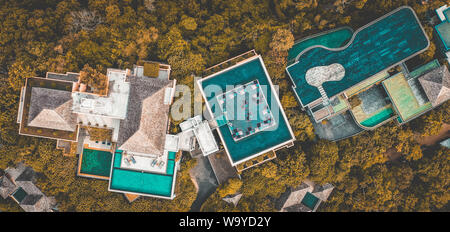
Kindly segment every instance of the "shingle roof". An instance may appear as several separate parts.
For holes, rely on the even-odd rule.
[[[76,127],[76,115],[72,113],[72,99],[71,92],[67,91],[36,87],[32,87],[30,105],[28,119],[28,126],[38,127],[68,131],[75,131]]]
[[[32,194],[31,196],[30,194],[26,196],[20,203],[22,205],[34,205],[44,196],[42,195]]]
[[[289,212],[309,212],[313,211],[304,205],[300,203],[284,208],[284,211]]]
[[[120,150],[135,152],[146,154],[161,155],[163,154],[168,121],[169,105],[164,105],[164,100],[165,88],[172,87],[174,81],[168,80],[162,80],[155,78],[129,76],[130,86],[130,93],[126,119],[121,122],[119,131],[118,146]]]
[[[437,106],[450,99],[450,74],[446,66],[444,65],[431,71],[418,78],[420,83],[422,86],[425,92],[433,107]]]
[[[242,193],[235,193],[237,194],[229,195],[227,196],[222,199],[223,200],[228,203],[232,203],[234,206],[238,206],[237,205],[242,196]]]
[[[19,205],[27,212],[47,212],[52,211],[52,209],[56,204],[55,198],[45,196],[40,190],[33,182],[34,177],[35,173],[31,167],[26,167],[23,163],[19,163],[16,168],[6,168],[4,176],[0,177],[0,194],[5,198],[9,196],[19,187],[26,193],[25,199],[21,200]],[[16,185],[8,179],[10,178],[15,181]]]
[[[6,176],[2,176],[1,178],[0,176],[0,196],[1,196],[5,199],[13,193],[17,187],[17,186],[10,181]]]
[[[326,201],[333,190],[334,186],[330,184],[326,184],[322,186],[316,185],[310,181],[306,180],[294,188],[290,188],[279,197],[276,203],[276,209],[287,212],[308,212],[313,211],[306,206],[301,203],[303,199],[308,192],[312,194],[321,200]]]
[[[334,188],[335,187],[331,184],[326,184],[322,186],[318,185],[316,185],[312,193],[315,196],[323,201],[327,201],[327,200]]]
[[[15,181],[33,181],[34,176],[35,174],[34,170],[30,167],[26,167],[21,174],[17,177]]]

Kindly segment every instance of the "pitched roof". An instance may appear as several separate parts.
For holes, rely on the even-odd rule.
[[[30,194],[26,196],[20,203],[22,205],[34,205],[44,196],[42,195],[34,194]]]
[[[276,209],[287,212],[309,212],[313,210],[311,209],[301,203],[306,194],[309,192],[322,201],[326,201],[333,190],[334,186],[330,184],[326,184],[322,186],[316,185],[310,181],[306,180],[294,188],[290,188],[280,196],[276,203]]]
[[[444,65],[431,71],[418,78],[420,83],[422,86],[425,92],[433,107],[437,106],[441,104],[450,99],[450,74],[446,66]]]
[[[1,176],[3,177],[0,177],[0,196],[1,196],[5,199],[13,193],[17,187],[14,183],[12,183],[10,179],[5,176]]]
[[[282,207],[282,208],[286,208],[294,205],[299,204],[306,194],[308,192],[309,192],[313,191],[313,187],[305,183],[301,183],[300,185],[295,188],[291,189],[289,195],[285,201]]]
[[[21,174],[17,177],[15,181],[33,181],[34,176],[35,174],[34,170],[30,167],[26,167]]]
[[[120,150],[140,153],[144,154],[163,155],[167,127],[169,110],[170,106],[164,104],[165,89],[173,86],[173,81],[147,77],[129,76],[130,86],[130,93],[126,119],[121,122],[119,131],[118,146]]]
[[[301,203],[297,203],[299,204],[295,204],[285,208],[283,210],[287,212],[309,212],[313,211]]]
[[[235,194],[229,195],[223,198],[222,200],[228,203],[232,203],[234,206],[238,206],[237,205],[243,194],[241,193],[237,193]]]
[[[52,197],[48,197],[44,195],[41,191],[33,182],[34,177],[35,173],[33,169],[24,165],[23,163],[19,163],[16,168],[6,168],[4,176],[0,177],[0,192],[1,196],[5,198],[9,196],[19,187],[21,188],[26,195],[20,202],[19,204],[25,211],[30,212],[47,212],[52,211],[52,209],[56,204],[56,200]],[[14,180],[15,184],[10,180],[10,179]]]
[[[72,99],[71,92],[61,90],[37,87],[32,87],[30,105],[28,119],[28,126],[38,127],[68,131],[75,131],[76,127],[76,115],[72,113]]]
[[[322,186],[318,185],[316,185],[312,193],[312,194],[318,198],[323,201],[326,201],[330,195],[334,188],[335,187],[331,184],[326,184]]]

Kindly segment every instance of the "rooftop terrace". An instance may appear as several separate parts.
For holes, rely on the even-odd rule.
[[[124,70],[108,69],[107,74],[109,81],[109,92],[107,97],[80,92],[72,92],[73,101],[73,105],[72,110],[76,113],[88,114],[111,117],[113,118],[124,119],[126,116],[127,110],[128,98],[130,90],[130,83],[126,81],[126,71]]]
[[[362,81],[407,59],[427,49],[429,45],[429,41],[413,10],[408,7],[402,7],[365,26],[356,31],[351,41],[344,47],[335,49],[327,48],[320,46],[315,46],[305,50],[298,58],[297,62],[287,67],[287,71],[295,85],[295,90],[303,106],[305,106],[322,97],[318,88],[308,84],[305,76],[308,70],[312,69],[319,66],[328,66],[332,64],[339,64],[345,69],[345,75],[340,81],[329,81],[322,84],[323,89],[326,95],[330,98],[346,90]]]
[[[261,57],[255,55],[221,71],[213,74],[198,81],[198,83],[201,88],[203,96],[206,100],[208,109],[221,126],[217,129],[232,163],[233,166],[269,151],[287,144],[291,142],[295,139],[285,116],[277,95],[266,70]],[[267,102],[265,105],[269,106],[273,116],[274,126],[266,129],[259,128],[256,121],[255,127],[249,126],[243,129],[254,131],[254,133],[248,133],[244,138],[236,140],[232,134],[235,128],[230,131],[230,120],[227,120],[222,111],[219,100],[216,96],[220,96],[225,92],[232,90],[239,86],[254,82],[256,80],[263,90],[264,97]],[[237,119],[241,119],[244,123],[255,120],[253,118],[246,118],[248,111],[242,110],[237,112]],[[235,96],[240,95],[237,91]],[[237,124],[233,121],[232,126]],[[258,114],[256,110],[253,114]],[[249,99],[247,104],[251,103]],[[226,123],[222,123],[225,119]]]

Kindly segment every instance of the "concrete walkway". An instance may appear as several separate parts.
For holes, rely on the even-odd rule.
[[[197,161],[197,165],[190,170],[190,174],[196,186],[198,191],[196,200],[193,203],[190,211],[194,212],[198,212],[206,199],[215,191],[218,186],[218,184],[214,174],[211,166],[207,157],[201,156],[196,157]]]

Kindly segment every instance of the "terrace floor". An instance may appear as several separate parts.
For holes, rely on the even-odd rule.
[[[320,123],[315,123],[314,120],[311,120],[314,127],[315,132],[319,138],[334,141],[340,140],[357,134],[365,130],[357,125],[355,121],[351,115],[349,111],[340,114],[328,119],[326,124]]]
[[[423,97],[420,97],[421,101],[419,102],[415,95],[420,93],[420,90],[416,88],[414,92],[403,73],[400,73],[382,82],[391,99],[397,111],[400,115],[402,121],[404,122],[409,120],[415,116],[431,108],[432,107],[430,102],[424,101]]]
[[[140,194],[145,194],[169,198],[173,198],[173,186],[175,179],[175,173],[176,169],[175,164],[175,153],[169,151],[169,156],[167,162],[167,169],[165,173],[152,173],[141,170],[133,170],[124,168],[121,166],[122,160],[122,151],[116,151],[114,158],[110,180],[109,189],[113,191],[118,191],[126,193]]]
[[[196,200],[193,203],[190,211],[196,212],[200,211],[200,209],[205,200],[214,192],[219,185],[214,174],[212,167],[207,157],[200,155],[197,159],[197,164],[190,170],[190,174],[198,189],[197,196]],[[209,156],[216,155],[213,154]]]
[[[385,122],[385,121],[394,116],[392,105],[389,100],[389,98],[382,86],[383,85],[375,85],[365,91],[360,93],[353,97],[358,97],[361,101],[361,105],[354,107],[351,111],[355,118],[362,126],[370,128],[375,127],[381,123]]]

